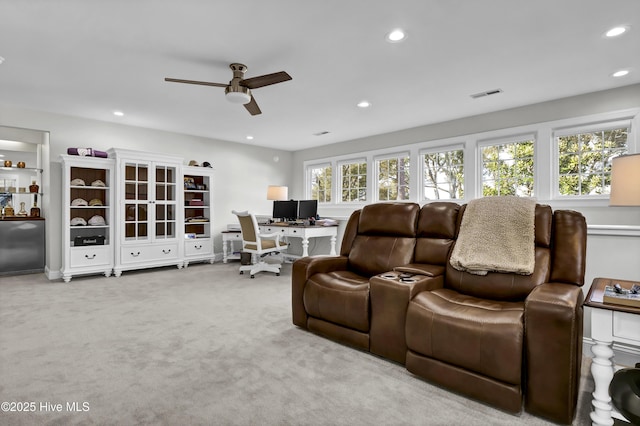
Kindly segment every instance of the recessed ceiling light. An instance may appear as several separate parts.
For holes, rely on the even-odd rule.
[[[620,70],[612,74],[613,77],[621,77],[625,76],[629,74],[629,70]]]
[[[360,102],[356,105],[360,108],[367,108],[371,106],[370,102],[364,100]]]
[[[245,139],[249,140],[253,140],[254,138],[253,136],[249,135],[245,137],[247,138]]]
[[[624,33],[628,30],[628,28],[624,26],[620,26],[612,28],[605,33],[606,37],[616,37],[623,34]]]
[[[399,29],[396,29],[388,33],[386,37],[387,41],[392,42],[392,43],[399,42],[405,39],[406,38],[406,34],[403,30]]]
[[[124,113],[121,111],[115,111],[114,110],[113,115],[120,117],[124,116]]]

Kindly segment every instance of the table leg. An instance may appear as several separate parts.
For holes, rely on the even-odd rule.
[[[223,263],[225,263],[226,264],[228,260],[227,259],[227,255],[228,251],[227,244],[229,242],[223,239],[222,245],[223,251]]]
[[[612,426],[614,422],[611,415],[612,409],[611,400],[608,389],[613,376],[614,371],[612,360],[614,353],[612,349],[612,342],[600,341],[594,339],[595,343],[591,349],[594,356],[592,360],[591,371],[595,385],[592,402],[593,410],[590,415],[593,426]]]
[[[302,257],[307,257],[308,255],[309,239],[305,236],[302,240],[302,247],[303,251],[302,253]]]
[[[333,234],[330,238],[331,245],[330,246],[330,255],[335,256],[336,254],[336,236],[334,235]]]

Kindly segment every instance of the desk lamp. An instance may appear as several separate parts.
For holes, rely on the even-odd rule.
[[[268,185],[267,198],[269,200],[282,201],[288,199],[288,187],[284,186]]]

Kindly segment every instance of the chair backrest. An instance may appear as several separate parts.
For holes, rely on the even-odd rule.
[[[484,276],[458,271],[447,262],[445,286],[461,293],[477,297],[497,300],[518,301],[524,300],[534,287],[546,282],[553,281],[582,286],[584,282],[586,247],[586,222],[580,213],[559,210],[554,213],[549,206],[537,204],[535,212],[535,265],[533,274],[527,275],[491,272]],[[466,206],[462,206],[458,216],[458,230]]]
[[[255,216],[247,211],[237,211],[233,210],[232,213],[236,215],[238,218],[241,228],[243,240],[243,245],[248,243],[256,245],[259,251],[261,248],[261,242],[258,237],[259,231],[258,225]]]
[[[420,209],[419,205],[414,203],[376,203],[364,207],[358,212],[353,214],[349,221],[345,230],[345,236],[341,250],[342,255],[348,256],[350,268],[355,272],[367,277],[392,270],[394,267],[404,265],[412,262],[415,245],[417,220]]]
[[[433,202],[424,205],[420,211],[417,228],[417,238],[415,250],[414,262],[424,264],[444,266],[446,265],[458,231],[458,216],[462,206],[453,202]]]

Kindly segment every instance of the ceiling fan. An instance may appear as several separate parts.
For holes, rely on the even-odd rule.
[[[243,78],[247,68],[245,64],[233,63],[229,65],[233,73],[233,79],[227,84],[170,78],[165,78],[165,81],[219,87],[224,87],[226,99],[233,103],[242,103],[251,115],[257,115],[262,113],[251,93],[251,89],[254,89],[291,80],[292,78],[289,74],[283,71],[245,79]]]

